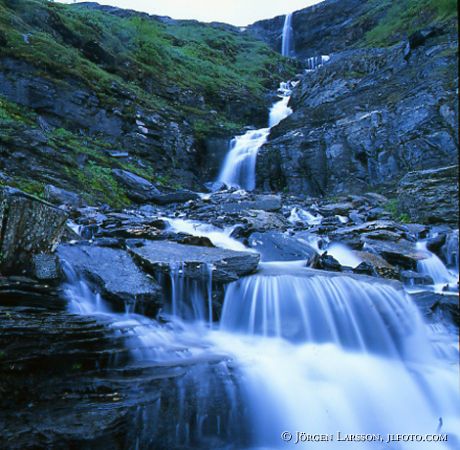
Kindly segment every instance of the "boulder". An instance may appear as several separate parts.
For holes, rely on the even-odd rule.
[[[400,272],[400,278],[403,283],[410,285],[433,285],[434,283],[433,279],[428,275],[417,272],[410,270],[404,270]]]
[[[64,211],[34,197],[12,188],[0,187],[0,251],[1,255],[0,268],[1,273],[6,274],[22,271],[28,271],[32,270],[31,264],[33,255],[40,253],[49,253],[53,252],[58,243],[65,228],[66,221],[68,216]]]
[[[199,195],[194,192],[186,190],[177,190],[179,191],[174,191],[166,193],[152,193],[150,196],[150,201],[160,205],[164,205],[176,203],[184,203],[190,200],[195,200],[199,199]]]
[[[389,264],[398,266],[404,269],[412,270],[416,270],[418,261],[428,258],[428,254],[417,249],[415,243],[413,243],[403,239],[396,241],[385,241],[368,238],[364,238],[365,246],[365,250],[379,255],[389,263]]]
[[[185,277],[192,278],[203,278],[211,269],[213,280],[223,282],[233,281],[244,275],[252,273],[257,269],[260,257],[257,253],[245,252],[239,252],[218,248],[201,247],[192,245],[185,245],[174,242],[166,241],[132,240],[128,240],[127,245],[130,253],[138,263],[151,273],[168,273],[176,269],[181,270]]]
[[[131,172],[120,169],[112,169],[112,172],[116,180],[126,188],[128,197],[133,201],[143,203],[151,201],[153,196],[161,194],[159,190],[149,181]]]
[[[259,252],[263,261],[284,261],[307,260],[307,266],[317,257],[317,253],[314,248],[307,243],[299,240],[295,238],[279,232],[270,232],[262,233],[256,232],[251,235],[248,241],[250,246]]]
[[[332,256],[327,254],[327,251],[317,258],[317,259],[314,263],[314,264],[313,268],[327,271],[340,272],[342,271],[342,267],[340,263]]]
[[[259,210],[248,210],[241,219],[247,226],[251,230],[255,232],[256,231],[283,230],[288,228],[290,224],[281,214]]]
[[[398,188],[398,207],[400,212],[408,215],[412,221],[419,221],[425,223],[449,223],[457,226],[459,220],[458,207],[458,165],[452,165],[452,166],[429,170],[416,171],[408,173],[400,182]]]
[[[411,296],[417,306],[426,318],[439,320],[439,314],[442,318],[446,318],[460,327],[460,312],[458,304],[458,294],[442,294],[429,291],[419,291],[421,292],[412,293]]]
[[[45,187],[44,191],[45,199],[51,203],[59,205],[64,205],[69,206],[73,208],[80,208],[86,206],[85,202],[79,194],[63,189],[62,189],[48,183]]]
[[[44,281],[55,281],[59,279],[61,274],[60,269],[58,258],[56,254],[50,254],[43,253],[39,254],[33,255],[32,262],[33,260],[33,274],[36,279]]]
[[[128,252],[124,250],[107,247],[101,247],[83,242],[76,245],[61,245],[58,249],[59,259],[71,265],[73,269],[99,288],[105,299],[111,302],[117,311],[124,311],[128,304],[133,310],[150,315],[155,315],[162,304],[161,289],[154,279],[146,274],[137,266]]]
[[[282,204],[281,197],[277,195],[261,195],[252,200],[232,201],[224,203],[221,206],[222,210],[227,213],[238,213],[247,210],[260,210],[270,212],[275,212],[281,210]]]

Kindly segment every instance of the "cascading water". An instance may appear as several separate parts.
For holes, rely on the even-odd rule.
[[[458,279],[449,271],[441,260],[433,253],[428,250],[426,242],[421,241],[417,243],[417,249],[427,254],[428,258],[418,261],[417,266],[418,272],[419,272],[432,278],[434,285],[440,287],[441,289],[446,285],[451,285],[455,286],[458,282]]]
[[[322,55],[320,56],[316,56],[308,58],[307,59],[305,63],[306,69],[307,72],[311,72],[314,71],[320,67],[322,67],[324,64],[330,60],[330,56],[326,55]]]
[[[250,191],[254,189],[256,184],[255,175],[255,170],[257,154],[259,150],[266,142],[270,133],[270,129],[278,124],[292,113],[292,109],[287,106],[289,101],[291,92],[287,87],[287,83],[282,83],[279,92],[281,99],[271,107],[269,117],[269,127],[256,130],[249,130],[243,135],[235,137],[230,143],[229,151],[224,161],[218,181],[231,187],[242,188]]]
[[[292,436],[292,444],[296,439],[296,433],[333,435],[333,442],[307,442],[308,448],[350,448],[350,442],[338,442],[338,433],[375,434],[378,442],[352,442],[352,449],[391,448],[403,449],[420,448],[420,443],[410,442],[386,443],[388,434],[401,433],[437,433],[441,417],[444,433],[449,433],[450,442],[437,444],[435,448],[456,448],[459,421],[456,361],[443,361],[437,358],[428,341],[427,329],[415,307],[402,291],[395,290],[392,286],[366,283],[341,276],[334,278],[317,277],[307,278],[289,265],[289,273],[279,264],[267,265],[260,274],[240,280],[228,288],[220,327],[227,335],[215,335],[217,344],[233,353],[244,381],[244,398],[252,415],[253,445],[268,448],[283,448],[281,436]]]
[[[282,55],[288,57],[292,55],[293,32],[292,23],[292,13],[290,13],[285,16],[285,20],[283,28],[282,37],[282,47],[281,51]]]

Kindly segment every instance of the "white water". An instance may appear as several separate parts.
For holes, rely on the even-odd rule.
[[[282,431],[332,434],[341,433],[380,433],[385,440],[387,433],[436,433],[440,417],[452,443],[459,428],[459,403],[456,363],[436,357],[426,328],[416,308],[403,292],[379,283],[365,283],[346,277],[307,277],[300,262],[264,264],[259,274],[239,280],[228,287],[219,331],[202,326],[207,316],[206,305],[210,297],[210,277],[204,276],[205,289],[190,287],[180,276],[180,268],[169,277],[174,290],[171,323],[163,325],[139,315],[110,313],[108,307],[73,271],[66,269],[69,279],[66,289],[72,311],[84,314],[104,314],[113,320],[112,328],[124,337],[135,360],[156,365],[180,365],[189,361],[205,361],[217,354],[232,360],[233,375],[224,363],[219,363],[218,375],[205,364],[192,368],[184,379],[178,378],[178,406],[176,448],[188,445],[193,429],[199,436],[205,430],[232,443],[243,441],[237,448],[286,448],[280,438]],[[309,443],[307,448],[384,448],[375,443]],[[197,398],[197,420],[190,421],[186,413],[186,397]],[[229,405],[227,412],[214,413],[216,396],[223,395]],[[401,442],[391,448],[404,449],[421,448],[419,443]],[[237,434],[240,426],[253,431],[249,436]],[[437,443],[429,446],[434,449],[456,447]],[[185,314],[194,323],[185,324],[178,319]],[[236,413],[240,407],[247,412],[245,416]],[[141,423],[142,428],[153,424]],[[445,353],[453,354],[451,347]],[[208,448],[203,442],[200,448]]]
[[[282,37],[282,47],[281,51],[282,55],[288,57],[292,55],[293,30],[292,25],[292,13],[290,13],[285,16],[285,20],[283,28]]]
[[[303,209],[298,207],[294,207],[291,212],[287,220],[293,224],[299,223],[305,223],[309,225],[315,225],[320,224],[323,217],[319,214],[315,215]]]
[[[270,110],[269,119],[269,127],[256,130],[250,130],[243,134],[232,139],[229,150],[225,159],[217,181],[225,184],[230,187],[238,188],[242,188],[248,191],[254,190],[256,182],[255,171],[257,154],[259,150],[266,142],[270,133],[270,129],[278,124],[293,112],[291,108],[287,106],[290,98],[290,91],[287,83],[282,83],[279,90],[281,99],[273,104]]]
[[[224,161],[223,167],[217,181],[224,183],[230,187],[243,188],[251,192],[255,187],[255,169],[256,159],[258,151],[266,141],[270,132],[269,127],[257,130],[251,130],[240,136],[236,136],[231,142],[229,151]]]
[[[306,72],[311,72],[321,67],[327,62],[330,60],[330,56],[326,55],[320,55],[322,56],[317,56],[308,58],[306,61]]]
[[[443,287],[447,285],[452,285],[454,288],[458,282],[458,276],[450,272],[438,256],[428,250],[426,246],[426,242],[422,241],[417,243],[417,249],[422,251],[428,255],[428,257],[417,262],[417,270],[422,274],[430,276],[433,280],[435,288],[441,291]]]
[[[358,256],[357,256],[355,252],[346,246],[342,244],[336,243],[332,243],[334,244],[329,245],[326,250],[328,254],[332,256],[343,266],[354,268],[358,266],[363,260]]]
[[[200,237],[207,237],[217,247],[237,251],[251,251],[240,242],[230,236],[235,228],[234,226],[221,229],[211,225],[196,221],[181,219],[175,219],[163,218],[168,223],[171,230],[177,233],[183,233]]]

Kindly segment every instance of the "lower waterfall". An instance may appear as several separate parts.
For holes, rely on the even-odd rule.
[[[274,263],[263,264],[260,273],[235,281],[227,287],[219,328],[206,325],[211,279],[206,276],[191,288],[183,281],[177,268],[170,276],[173,306],[168,319],[164,324],[135,314],[116,314],[68,267],[66,290],[70,310],[83,314],[105,314],[112,317],[114,329],[124,337],[130,350],[133,364],[152,364],[156,367],[181,367],[185,372],[168,389],[168,400],[160,403],[156,412],[148,408],[140,412],[142,420],[139,448],[279,449],[308,436],[325,435],[328,442],[308,442],[308,448],[350,448],[350,442],[339,439],[348,433],[371,436],[372,441],[352,442],[353,449],[384,448],[406,449],[419,448],[420,442],[403,441],[387,443],[388,436],[399,433],[420,434],[449,433],[449,441],[433,443],[431,448],[457,449],[456,430],[460,429],[456,361],[441,359],[433,351],[427,328],[415,307],[405,293],[388,284],[364,281],[341,275],[331,276],[316,275],[296,264],[286,264]],[[154,433],[165,428],[159,408],[168,404],[174,402],[176,430],[160,436]],[[194,308],[188,307],[191,295]]]

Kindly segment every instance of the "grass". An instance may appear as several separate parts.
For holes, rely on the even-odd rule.
[[[377,17],[383,15],[375,27],[368,31],[360,45],[366,46],[383,47],[392,45],[418,30],[432,25],[442,27],[448,22],[457,22],[453,20],[457,14],[457,0],[402,0],[395,2],[388,0],[370,0],[371,8],[367,16],[372,16]]]

